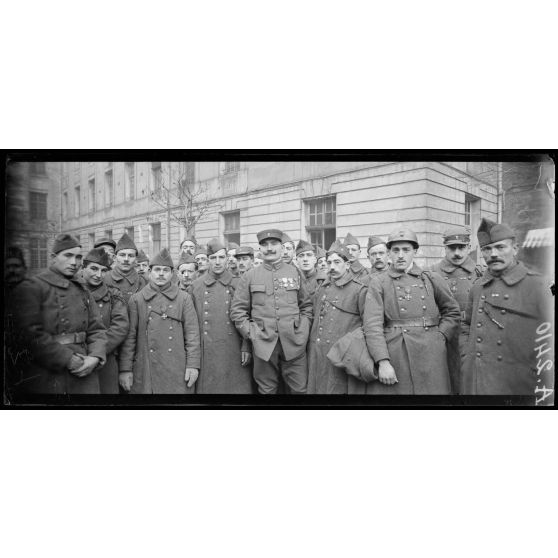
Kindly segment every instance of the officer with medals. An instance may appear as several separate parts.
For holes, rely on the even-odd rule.
[[[259,232],[257,236],[264,262],[261,266],[251,269],[243,275],[237,288],[231,307],[231,316],[243,338],[252,340],[253,352],[253,373],[260,394],[277,394],[282,379],[291,394],[306,394],[308,375],[306,349],[312,318],[312,304],[310,296],[298,270],[294,266],[284,262],[282,243],[283,233],[276,229],[268,229]]]

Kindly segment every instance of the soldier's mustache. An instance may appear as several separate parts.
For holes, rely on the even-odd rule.
[[[489,263],[504,263],[504,261],[498,258],[494,258],[489,260]]]

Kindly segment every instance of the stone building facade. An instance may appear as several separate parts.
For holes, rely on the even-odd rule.
[[[251,162],[81,162],[60,164],[61,187],[60,191],[63,231],[79,235],[85,250],[101,237],[110,236],[117,239],[127,230],[138,246],[151,255],[167,244],[173,256],[177,256],[180,242],[187,232],[175,219],[182,211],[173,194],[167,201],[166,188],[176,191],[176,182],[181,176],[202,203],[194,206],[193,215],[203,206],[207,211],[191,230],[201,245],[214,236],[257,247],[256,232],[264,228],[277,225],[294,239],[306,239],[327,249],[335,238],[342,238],[350,231],[363,245],[362,258],[365,262],[367,237],[373,235],[386,237],[398,227],[405,226],[417,231],[420,244],[419,263],[431,265],[444,254],[441,234],[449,225],[468,224],[475,231],[482,216],[497,220],[499,205],[497,176],[483,170],[483,163],[333,161],[329,162]]]

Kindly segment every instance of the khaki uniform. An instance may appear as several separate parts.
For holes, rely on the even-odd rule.
[[[445,258],[433,266],[431,270],[437,273],[445,280],[451,294],[457,302],[460,308],[461,315],[460,326],[448,342],[448,363],[452,385],[452,394],[459,394],[460,378],[461,356],[460,346],[464,344],[464,336],[466,332],[465,316],[467,308],[470,290],[473,284],[482,274],[480,266],[476,266],[471,258],[468,257],[460,266],[456,266]]]
[[[24,379],[27,386],[26,392],[52,394],[100,394],[98,367],[85,377],[80,378],[70,373],[67,368],[74,353],[100,358],[100,366],[104,365],[106,358],[107,337],[100,313],[92,296],[75,278],[68,279],[52,267],[30,280],[22,283],[14,290],[14,308],[18,308],[15,316],[16,326],[21,335],[21,341],[28,351],[29,359],[25,364]]]
[[[549,287],[541,275],[527,269],[522,263],[517,263],[498,278],[493,276],[487,271],[473,286],[469,294],[469,301],[465,321],[469,328],[462,363],[462,393],[478,395],[526,395],[538,399],[545,395],[543,388],[554,388],[553,381],[554,371],[553,358],[553,299]]]
[[[292,265],[280,261],[272,264],[265,263],[246,272],[240,280],[231,307],[231,317],[242,336],[252,341],[254,357],[254,378],[257,382],[260,393],[277,393],[281,375],[292,393],[306,393],[308,370],[307,372],[306,349],[312,318],[312,304],[310,296],[297,268]]]

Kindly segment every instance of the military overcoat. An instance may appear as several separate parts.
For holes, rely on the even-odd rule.
[[[460,320],[460,327],[456,329],[454,333],[448,341],[448,364],[452,386],[452,392],[455,394],[459,393],[460,381],[461,355],[460,344],[464,343],[464,336],[468,327],[465,323],[465,318],[469,297],[469,293],[473,284],[483,272],[480,269],[469,256],[461,264],[456,266],[445,258],[433,266],[431,270],[439,275],[445,280],[451,294],[455,299],[459,306],[461,315]]]
[[[362,278],[368,275],[369,275],[369,270],[370,269],[366,268],[358,259],[356,260],[350,264],[350,270],[353,275],[358,278]]]
[[[252,394],[253,390],[251,366],[241,366],[241,352],[251,352],[250,342],[241,337],[230,316],[230,308],[239,279],[233,276],[229,270],[225,270],[221,275],[216,275],[211,272],[194,281],[189,290],[191,294],[198,319],[201,345],[201,367],[195,393],[206,394],[212,393],[223,394]]]
[[[119,365],[121,372],[133,371],[132,394],[183,394],[195,392],[195,385],[188,388],[185,379],[186,368],[200,368],[200,344],[198,322],[191,297],[188,293],[178,289],[177,285],[170,283],[161,290],[150,282],[145,288],[131,297],[128,305],[130,324],[128,334],[120,350]]]
[[[109,287],[103,283],[97,289],[88,289],[96,303],[102,318],[103,323],[106,329],[107,343],[107,353],[105,365],[98,369],[101,394],[119,394],[119,389],[117,351],[127,335],[128,331],[129,322],[127,305],[119,290],[113,287]]]
[[[97,368],[87,376],[80,378],[70,373],[68,367],[73,353],[92,356],[99,358],[101,367],[105,362],[107,339],[102,319],[94,299],[77,279],[68,279],[52,267],[20,285],[14,290],[14,306],[17,310],[15,320],[22,344],[28,349],[31,357],[26,366],[25,378],[29,383],[29,392],[53,394],[98,394],[100,390]],[[84,337],[84,342],[66,343],[75,333]],[[62,335],[66,336],[64,342],[57,341]]]
[[[466,322],[470,327],[462,363],[462,393],[480,395],[524,395],[540,397],[543,384],[549,387],[544,378],[549,369],[554,373],[553,358],[553,297],[543,277],[527,269],[522,263],[518,263],[497,279],[487,270],[470,291]]]
[[[314,301],[314,316],[309,345],[309,372],[307,394],[332,394],[365,393],[366,389],[366,384],[347,374],[344,369],[335,367],[326,356],[333,344],[346,334],[362,326],[362,322],[367,292],[367,283],[347,272],[344,276],[334,281],[326,279],[317,291]]]
[[[272,264],[265,262],[261,265],[246,272],[240,280],[231,307],[231,317],[243,337],[251,340],[254,353],[262,360],[268,361],[278,340],[280,340],[286,360],[293,360],[305,352],[312,320],[312,304],[310,296],[297,268],[280,260]]]
[[[147,284],[147,280],[139,274],[138,275],[137,270],[133,269],[126,275],[122,274],[116,267],[106,273],[104,277],[104,283],[108,286],[117,288],[121,293],[126,303],[127,304],[131,296],[141,290]]]
[[[368,392],[373,394],[450,395],[450,383],[447,361],[446,340],[452,336],[459,323],[459,308],[443,280],[436,274],[425,272],[414,263],[408,273],[401,273],[392,268],[385,273],[371,276],[366,303],[363,328],[369,352],[375,362],[389,357],[399,382],[389,386],[376,381],[368,384]],[[404,320],[418,325],[399,326],[394,320]]]

